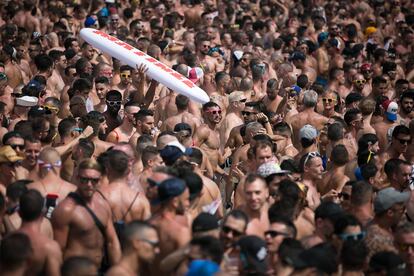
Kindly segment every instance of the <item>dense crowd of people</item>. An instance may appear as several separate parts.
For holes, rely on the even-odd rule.
[[[158,0],[13,0],[0,3],[0,275],[77,275],[345,275],[414,275],[414,62],[414,2],[409,0],[369,0],[365,1],[299,0]],[[211,101],[200,104],[150,78],[145,64],[127,65],[82,40],[79,34],[84,27],[96,29],[118,38],[172,68],[206,91]]]

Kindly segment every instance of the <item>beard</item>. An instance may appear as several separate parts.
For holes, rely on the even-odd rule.
[[[184,215],[186,210],[185,209],[185,208],[181,201],[180,201],[178,206],[176,210],[176,214],[179,215]]]

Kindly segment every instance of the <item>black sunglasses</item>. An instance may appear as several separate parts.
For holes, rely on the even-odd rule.
[[[408,144],[406,145],[411,144],[411,139],[402,139],[396,138],[399,142],[399,143],[404,144]]]
[[[232,233],[234,237],[238,237],[242,235],[243,235],[243,233],[232,228],[227,226],[223,226],[222,229],[223,232],[227,234],[231,232]]]
[[[20,150],[24,150],[24,145],[20,145],[14,144],[15,145],[10,145],[10,147],[14,150],[19,149]]]
[[[247,115],[245,116],[253,115],[257,114],[257,112],[243,111],[242,110],[242,115]]]
[[[264,233],[266,237],[267,236],[271,236],[272,238],[276,238],[275,237],[280,235],[285,236],[289,236],[287,235],[289,234],[280,232],[273,230],[269,230]]]

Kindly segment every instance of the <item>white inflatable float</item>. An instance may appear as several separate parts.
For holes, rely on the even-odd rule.
[[[197,86],[191,81],[179,73],[170,68],[166,65],[143,52],[122,41],[117,38],[95,29],[89,28],[84,28],[80,31],[80,35],[83,39],[94,47],[104,52],[130,66],[134,68],[138,65],[145,64],[148,68],[147,75],[176,92],[186,96],[195,101],[203,104],[209,101],[209,97],[206,92]]]

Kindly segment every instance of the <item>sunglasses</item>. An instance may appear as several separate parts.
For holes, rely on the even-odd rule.
[[[209,110],[205,112],[215,115],[218,114],[219,115],[223,112],[220,110]]]
[[[396,138],[399,142],[399,143],[404,145],[406,144],[408,144],[406,145],[411,144],[411,139],[406,140],[408,139],[402,139]]]
[[[131,78],[131,75],[129,74],[121,73],[120,76],[122,78]]]
[[[359,232],[361,233],[353,234],[340,234],[339,237],[341,240],[346,241],[353,241],[351,240],[358,241],[364,239],[366,235],[366,232]]]
[[[338,197],[344,200],[350,200],[350,196],[351,197],[349,194],[340,192],[338,195]]]
[[[231,232],[234,237],[238,237],[242,235],[243,235],[243,233],[227,226],[223,226],[222,229],[223,232],[227,234],[229,234]]]
[[[60,112],[59,111],[59,108],[58,108],[51,106],[47,106],[45,105],[40,107],[47,111],[52,111],[56,113]]]
[[[106,103],[110,106],[117,106],[121,105],[121,101],[106,101]]]
[[[154,248],[158,248],[160,243],[158,242],[160,241],[153,241],[146,239],[140,239],[140,240],[149,244]]]
[[[245,116],[256,115],[257,113],[257,112],[243,111],[242,110],[242,115]]]
[[[10,147],[14,150],[19,149],[20,150],[24,150],[24,145],[20,145],[14,144],[15,145],[10,145]]]
[[[83,132],[83,128],[74,128],[73,131],[75,131],[81,133]]]
[[[324,103],[329,102],[327,103],[331,103],[335,101],[335,99],[329,98],[322,98],[322,102]]]
[[[313,158],[318,157],[320,157],[320,154],[317,152],[312,152],[308,153],[306,157],[304,163],[304,167],[307,163],[307,162]]]
[[[360,84],[365,84],[366,82],[366,80],[364,79],[360,79],[362,80],[355,80],[354,83],[357,84],[362,85]]]
[[[4,80],[7,79],[7,75],[4,73],[0,73],[0,80]]]
[[[239,100],[239,102],[243,103],[247,102],[247,99],[243,99]]]
[[[273,237],[271,238],[275,238],[275,237],[280,235],[284,236],[288,236],[288,234],[286,233],[280,232],[273,230],[269,230],[264,233],[266,238],[266,236],[268,236]]]
[[[399,244],[399,249],[402,251],[406,251],[404,252],[408,251],[408,250],[410,247],[412,251],[414,248],[414,244]]]
[[[80,177],[79,179],[81,184],[86,184],[90,182],[94,185],[98,184],[98,183],[100,179],[101,178],[94,178]]]

